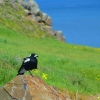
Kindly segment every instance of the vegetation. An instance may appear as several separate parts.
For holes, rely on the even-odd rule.
[[[78,46],[69,44],[63,43],[51,38],[44,38],[46,39],[38,38],[39,39],[34,38],[30,38],[18,33],[17,31],[14,31],[5,27],[6,28],[0,28],[0,84],[1,86],[12,79],[14,77],[15,77],[20,66],[24,57],[25,57],[31,53],[35,52],[39,55],[38,59],[39,61],[38,70],[40,71],[32,71],[33,73],[38,75],[44,79],[47,83],[51,85],[56,86],[61,89],[66,89],[70,91],[76,92],[77,91],[80,93],[88,93],[95,94],[100,93],[100,88],[99,90],[100,84],[100,60],[99,62],[100,56],[99,57],[100,51],[100,49],[96,48],[91,48],[82,46]],[[48,77],[46,78],[43,77]],[[44,72],[44,76],[43,74]]]
[[[22,62],[23,58],[34,52],[38,55],[39,55],[38,59],[39,63],[38,66],[38,70],[34,71],[32,71],[33,75],[37,75],[44,79],[49,85],[52,85],[57,87],[62,90],[66,90],[77,93],[76,92],[84,94],[99,94],[100,92],[100,49],[98,48],[92,48],[84,46],[80,46],[64,43],[57,40],[51,37],[41,38],[40,37],[45,34],[46,35],[47,33],[41,30],[40,27],[35,24],[29,21],[22,19],[24,20],[24,24],[23,24],[19,27],[20,24],[18,24],[17,19],[17,17],[14,21],[11,21],[5,17],[2,17],[1,11],[0,14],[0,84],[1,86],[8,82],[9,81],[17,75],[17,72]],[[26,30],[25,32],[25,36],[23,31],[24,30],[23,25],[27,25],[26,26],[30,25],[30,22],[32,25],[32,27],[36,27],[31,31],[34,33],[30,33],[30,31]],[[35,32],[38,31],[36,35]],[[30,36],[32,37],[30,39],[29,35]],[[28,72],[25,74],[29,74]],[[8,8],[4,9],[7,10]]]
[[[25,13],[24,9],[18,4],[14,5],[9,3],[8,1],[7,3],[4,4],[6,5],[0,5],[0,23],[5,26],[9,28],[10,29],[12,29],[19,32],[20,33],[25,35],[29,37],[36,37],[34,38],[43,37],[48,37],[49,35],[49,37],[51,36],[44,31],[46,30],[43,30],[43,26],[42,28],[40,24],[40,26],[33,22],[31,18],[26,16]],[[2,9],[3,8],[5,9]]]

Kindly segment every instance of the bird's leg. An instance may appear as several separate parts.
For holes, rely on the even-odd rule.
[[[32,77],[34,77],[31,72],[30,70],[29,72]]]

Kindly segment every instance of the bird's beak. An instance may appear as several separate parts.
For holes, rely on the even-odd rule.
[[[36,55],[33,57],[38,57],[38,55]]]

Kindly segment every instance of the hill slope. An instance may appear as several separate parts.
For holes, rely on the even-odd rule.
[[[17,12],[17,16],[10,5],[6,6],[6,7],[3,11],[2,9],[3,5],[0,5],[0,56],[0,85],[2,85],[10,80],[14,77],[15,77],[24,57],[28,56],[31,53],[35,52],[39,56],[38,60],[39,60],[38,70],[31,72],[35,75],[37,75],[44,79],[48,84],[55,86],[62,90],[66,90],[77,93],[75,92],[86,94],[99,94],[100,92],[100,60],[99,62],[100,56],[100,49],[98,48],[93,48],[82,46],[73,45],[60,42],[57,40],[48,36],[46,32],[45,32],[37,25],[36,24],[21,17],[19,18],[20,13],[24,14],[23,13],[23,11],[19,6],[19,13]],[[12,19],[11,21],[11,13],[15,16],[13,21]],[[22,23],[24,24],[20,24],[20,20],[20,19],[24,21],[21,22]],[[40,38],[45,35],[46,37],[44,38]],[[30,24],[33,28],[30,29]],[[5,15],[6,12],[6,17]],[[28,28],[25,27],[27,26]]]
[[[45,37],[49,35],[44,31],[43,32],[43,28],[35,23],[30,19],[29,19],[25,16],[25,12],[24,9],[20,4],[16,3],[12,4],[9,2],[5,2],[5,3],[4,5],[0,4],[0,27],[6,26],[7,27],[10,29],[15,30],[22,34],[24,34],[30,37]]]
[[[0,84],[2,85],[8,81],[12,79],[12,77],[16,76],[18,68],[19,68],[24,57],[28,56],[31,53],[36,52],[39,56],[38,61],[39,59],[39,70],[41,71],[33,71],[34,74],[38,74],[39,75],[45,79],[47,83],[58,87],[61,89],[63,88],[76,92],[77,90],[80,92],[85,93],[83,92],[90,93],[99,93],[100,91],[98,87],[100,87],[100,73],[99,75],[100,69],[100,64],[99,60],[100,58],[99,53],[100,55],[100,49],[86,47],[73,45],[68,44],[60,42],[54,39],[50,38],[40,39],[42,38],[30,38],[16,32],[5,27],[6,28],[0,28],[0,75]]]

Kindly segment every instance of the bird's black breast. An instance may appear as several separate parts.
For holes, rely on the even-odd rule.
[[[38,64],[37,59],[33,58],[30,58],[30,61],[25,64],[25,70],[28,70],[37,69],[37,62]]]

